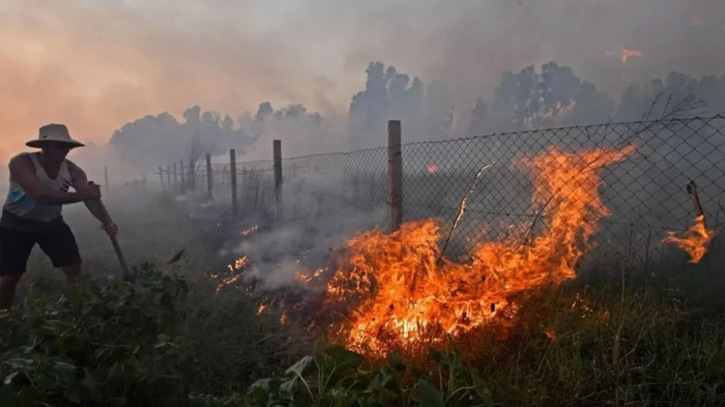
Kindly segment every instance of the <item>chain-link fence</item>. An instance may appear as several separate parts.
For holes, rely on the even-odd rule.
[[[471,191],[463,218],[452,234],[446,255],[455,256],[468,252],[477,243],[510,237],[513,229],[535,228],[538,219],[545,221],[549,215],[546,205],[532,200],[536,187],[535,174],[519,165],[524,160],[545,153],[553,148],[578,158],[581,152],[600,149],[604,160],[631,145],[633,150],[626,157],[604,166],[581,164],[580,171],[597,171],[603,182],[595,187],[610,214],[598,222],[599,230],[595,236],[601,253],[614,256],[638,246],[647,255],[666,248],[661,242],[667,231],[682,232],[692,226],[696,213],[685,187],[691,180],[695,180],[709,229],[717,229],[725,208],[722,201],[725,191],[725,117],[711,117],[608,124],[495,134],[450,140],[402,144],[404,221],[433,217],[439,219],[443,228],[449,228],[459,214],[462,199]],[[281,204],[285,220],[303,217],[326,219],[354,217],[364,214],[360,227],[386,226],[388,194],[388,148],[282,159],[283,182]],[[274,160],[236,164],[236,178],[240,217],[269,213],[275,206]],[[213,193],[216,199],[228,199],[231,181],[230,164],[214,164],[213,168]],[[203,164],[196,164],[194,196],[203,197],[207,192],[207,175]],[[476,175],[484,165],[490,165],[477,180]],[[166,191],[174,189],[173,184],[166,183]],[[555,159],[549,165],[559,165]]]

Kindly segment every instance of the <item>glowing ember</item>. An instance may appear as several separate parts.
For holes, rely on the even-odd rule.
[[[553,120],[560,120],[564,118],[573,112],[577,105],[576,100],[572,99],[567,103],[562,103],[561,101],[557,101],[553,109],[545,113],[541,117],[542,119]]]
[[[438,343],[490,323],[498,315],[511,315],[516,313],[515,295],[548,284],[557,284],[575,277],[575,267],[579,259],[595,245],[590,239],[597,232],[597,221],[609,214],[598,195],[597,189],[601,180],[596,170],[608,164],[622,160],[635,149],[629,146],[621,150],[591,150],[575,154],[563,152],[555,148],[532,158],[520,160],[516,166],[531,172],[534,184],[533,208],[542,208],[546,215],[541,233],[525,245],[521,241],[487,242],[476,247],[471,264],[455,263],[444,258],[439,247],[440,234],[438,224],[432,220],[408,222],[389,236],[376,231],[361,234],[348,241],[349,256],[327,282],[325,306],[334,309],[349,307],[344,323],[333,325],[331,334],[345,342],[349,348],[368,353],[381,354],[395,347],[423,343]],[[528,230],[532,225],[519,225],[521,230]]]
[[[254,225],[250,227],[243,230],[239,235],[245,237],[258,230],[258,226],[256,225]]]
[[[295,279],[299,282],[303,284],[308,284],[313,281],[317,279],[322,275],[325,270],[326,269],[321,268],[314,271],[314,272],[310,274],[301,272],[297,272],[295,275]]]
[[[227,265],[227,269],[228,268],[230,272],[232,272],[240,270],[247,264],[249,260],[247,256],[243,256],[235,260],[235,262],[232,266],[232,264]]]
[[[663,240],[663,243],[674,243],[689,254],[691,258],[690,263],[695,264],[699,262],[704,256],[707,251],[706,245],[714,238],[715,234],[714,230],[708,230],[705,226],[704,219],[704,215],[698,215],[695,220],[695,224],[685,232],[685,236],[681,238],[676,236],[674,232],[668,232],[669,236]]]
[[[427,169],[429,174],[433,174],[437,173],[439,169],[438,168],[436,165],[432,164],[427,167]]]
[[[621,51],[620,58],[622,64],[627,64],[630,58],[634,57],[643,58],[644,56],[643,52],[641,50],[633,49],[626,49],[626,48]]]

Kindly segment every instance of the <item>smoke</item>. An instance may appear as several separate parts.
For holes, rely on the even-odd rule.
[[[479,96],[493,95],[503,71],[516,72],[529,65],[539,66],[551,60],[569,67],[613,100],[633,83],[649,81],[652,77],[666,77],[671,70],[699,77],[720,74],[725,61],[718,42],[725,31],[725,13],[719,0],[643,0],[635,2],[586,0],[459,2],[454,5],[432,1],[362,2],[351,4],[328,0],[249,2],[144,1],[133,0],[52,2],[44,0],[6,0],[0,7],[0,115],[3,126],[2,157],[7,158],[19,142],[32,137],[41,123],[63,121],[84,141],[105,142],[118,125],[157,111],[179,115],[190,106],[197,105],[235,114],[253,110],[264,99],[275,105],[301,104],[325,117],[346,115],[352,95],[363,88],[361,69],[371,61],[384,61],[409,75],[447,84],[456,108],[451,126],[457,135],[469,130],[468,113]],[[644,57],[622,65],[619,53],[626,48],[642,50]]]
[[[382,227],[385,220],[385,204],[382,194],[360,193],[362,188],[378,189],[384,186],[377,177],[370,177],[362,172],[355,175],[303,172],[284,183],[282,204],[277,208],[273,198],[260,204],[262,211],[245,217],[241,222],[231,227],[234,232],[220,252],[220,256],[230,259],[246,255],[253,263],[246,273],[246,279],[255,281],[260,289],[273,290],[288,286],[294,282],[297,274],[302,271],[311,271],[328,265],[332,253],[344,246],[345,241],[359,231]],[[240,232],[255,230],[245,236]],[[376,168],[377,173],[384,168]]]
[[[693,94],[705,101],[708,113],[725,113],[724,84],[725,53],[720,52],[725,26],[725,11],[721,0],[641,0],[635,1],[595,0],[499,0],[484,2],[395,1],[344,2],[328,0],[246,2],[173,0],[50,1],[46,0],[7,0],[0,3],[0,116],[0,158],[7,159],[46,122],[66,122],[74,137],[89,144],[69,157],[83,166],[94,180],[102,180],[107,167],[111,184],[153,175],[157,167],[209,153],[226,162],[226,149],[236,148],[240,162],[271,158],[271,139],[282,139],[284,157],[385,145],[385,124],[388,119],[402,119],[404,142],[435,140],[478,133],[640,118],[658,93]],[[242,248],[258,257],[274,243],[288,248],[319,240],[317,251],[354,228],[340,228],[336,219],[372,217],[358,203],[329,199],[351,185],[316,178],[291,191],[286,200],[299,204],[296,215],[279,235],[262,238],[263,246]],[[621,63],[621,51],[636,48],[643,56]],[[277,252],[281,280],[291,264],[282,252]],[[309,233],[309,225],[334,232]]]

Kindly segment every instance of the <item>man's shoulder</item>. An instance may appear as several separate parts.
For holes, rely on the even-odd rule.
[[[23,152],[11,157],[11,158],[8,165],[12,167],[15,166],[32,164],[31,158],[31,154],[33,154],[34,153],[27,152]]]
[[[67,164],[69,171],[82,171],[82,168],[70,160],[66,159],[65,162]]]

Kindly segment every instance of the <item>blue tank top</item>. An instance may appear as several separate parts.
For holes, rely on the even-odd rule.
[[[18,183],[11,179],[6,201],[3,210],[19,218],[41,222],[50,222],[61,217],[62,211],[62,205],[39,202],[28,195]],[[72,179],[68,167],[67,160],[61,164],[58,175],[54,178],[49,177],[38,160],[38,153],[24,153],[23,156],[29,157],[33,164],[38,179],[54,191],[67,192],[72,184]]]

